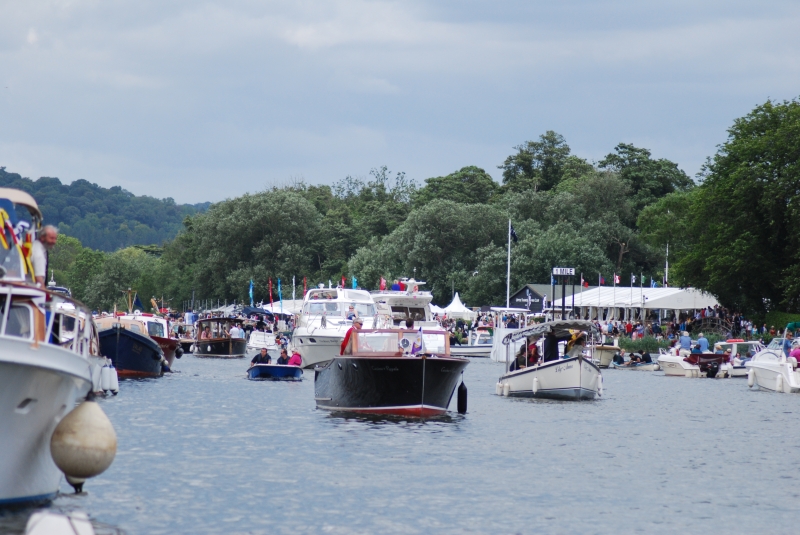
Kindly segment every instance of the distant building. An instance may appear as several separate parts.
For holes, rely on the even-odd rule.
[[[521,308],[526,308],[532,313],[541,313],[544,307],[545,296],[548,303],[562,298],[561,285],[556,285],[555,290],[555,294],[553,295],[552,287],[548,284],[527,284],[511,295],[510,302],[510,307]],[[582,288],[576,284],[574,288],[576,294],[596,287]],[[572,295],[573,286],[569,285],[565,289],[564,296],[568,297]]]

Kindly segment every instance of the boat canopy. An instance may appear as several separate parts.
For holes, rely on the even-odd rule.
[[[594,334],[598,333],[596,326],[593,322],[585,320],[557,320],[559,321],[546,322],[538,324],[510,333],[503,338],[503,344],[508,345],[511,343],[530,336],[539,336],[552,333],[558,338],[568,338],[573,334],[572,331],[585,331]]]
[[[43,218],[42,214],[34,198],[28,193],[17,189],[9,188],[0,188],[0,199],[7,199],[15,205],[21,205],[26,207],[31,214],[41,219]]]

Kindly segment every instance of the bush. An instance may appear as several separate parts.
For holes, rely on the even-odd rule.
[[[779,333],[786,327],[788,323],[795,322],[800,322],[800,314],[795,314],[776,311],[767,313],[765,322],[768,327],[774,326]]]
[[[669,347],[669,340],[666,339],[658,340],[654,337],[650,336],[646,336],[646,337],[635,340],[625,337],[619,337],[619,346],[627,352],[634,352],[641,353],[645,351],[653,354],[657,354],[660,348],[665,348]]]

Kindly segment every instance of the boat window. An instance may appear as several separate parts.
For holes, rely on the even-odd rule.
[[[7,250],[0,246],[0,264],[6,271],[4,278],[13,279],[25,279],[22,270],[22,259],[18,247],[11,245]]]
[[[163,324],[156,322],[147,322],[148,332],[149,336],[165,337]]]
[[[129,330],[136,333],[142,333],[142,329],[140,327],[137,323],[130,323],[128,326],[128,330]]]
[[[399,353],[401,350],[399,343],[399,332],[366,332],[357,334],[357,347],[356,351],[359,353]]]
[[[371,317],[375,315],[375,308],[373,304],[359,303],[352,303],[354,306],[358,316],[363,317]]]
[[[445,334],[433,334],[423,333],[424,351],[428,353],[444,354],[446,350],[445,347]]]
[[[32,330],[32,310],[26,305],[12,303],[8,316],[8,320],[5,329],[5,335],[8,336],[24,338],[31,338]]]
[[[409,312],[411,319],[417,321],[421,321],[425,320],[425,312],[424,308],[409,308]]]
[[[783,349],[783,345],[784,339],[782,338],[773,338],[769,345],[768,344],[768,349],[776,349],[781,350]]]

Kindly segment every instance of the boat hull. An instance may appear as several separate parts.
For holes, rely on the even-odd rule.
[[[176,358],[176,350],[181,346],[179,340],[175,339],[153,336],[150,337],[158,344],[169,367],[172,368],[173,365]]]
[[[480,358],[489,358],[492,350],[492,345],[467,345],[459,346],[450,346],[450,356],[458,356]]]
[[[756,362],[752,361],[745,364],[746,368],[754,373],[754,383],[752,386],[760,389],[783,393],[800,393],[800,371],[795,370],[790,363],[778,361],[771,362]]]
[[[301,368],[297,366],[292,366],[276,364],[258,364],[251,366],[248,370],[248,378],[252,380],[302,380],[303,372]]]
[[[682,356],[670,355],[659,355],[657,362],[667,376],[686,377],[700,377],[700,367],[686,362]]]
[[[312,369],[318,365],[323,365],[339,355],[344,336],[320,335],[316,336],[312,335],[298,335],[296,330],[292,338],[293,348],[301,355],[302,361],[302,367],[306,369]]]
[[[92,380],[86,360],[74,354],[64,354],[60,349],[42,345],[31,352],[29,342],[23,342],[13,356],[5,346],[0,354],[0,452],[0,507],[6,507],[31,504],[50,500],[57,494],[61,479],[61,473],[54,463],[50,453],[50,439],[53,431],[60,420],[75,407],[75,399],[86,394],[91,387]]]
[[[598,366],[601,368],[608,368],[612,363],[614,355],[620,352],[620,348],[613,346],[595,346],[593,350],[594,359],[598,361]]]
[[[194,355],[198,357],[225,358],[241,358],[245,356],[247,348],[247,341],[243,338],[222,338],[220,339],[200,340],[196,342]]]
[[[660,365],[656,362],[649,363],[640,363],[632,365],[624,366],[626,365],[614,365],[612,368],[622,370],[647,371],[657,371],[660,369]]]
[[[338,356],[323,366],[315,369],[315,397],[317,408],[333,411],[423,417],[440,415],[446,412],[462,372],[470,362],[466,359],[447,357],[364,357]]]
[[[598,367],[593,363],[583,357],[573,357],[567,359],[563,359],[547,362],[539,366],[534,366],[508,373],[501,377],[498,386],[505,395],[504,385],[508,384],[508,397],[530,397],[572,401],[585,400],[593,400],[598,396],[602,386],[602,376]],[[534,392],[534,379],[538,380]]]
[[[152,339],[126,329],[114,328],[99,332],[101,354],[111,359],[120,379],[135,378],[158,377],[162,375],[162,352],[157,343]]]

